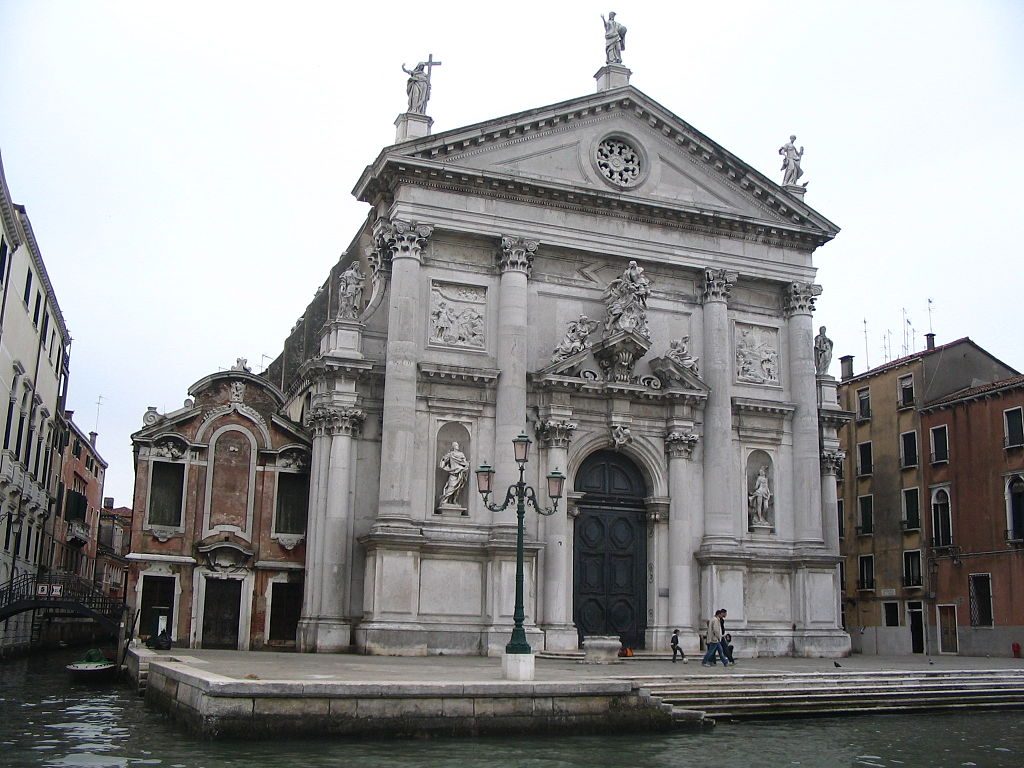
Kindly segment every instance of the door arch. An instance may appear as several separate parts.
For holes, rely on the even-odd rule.
[[[644,502],[647,492],[643,477],[637,465],[620,453],[604,450],[588,456],[576,474],[575,490],[584,494],[577,503],[579,513],[574,525],[573,572],[573,617],[580,639],[592,635],[616,635],[630,648],[643,648],[646,625],[646,587],[644,575],[647,567],[646,512]]]

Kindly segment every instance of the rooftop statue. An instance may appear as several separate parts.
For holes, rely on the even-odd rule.
[[[616,13],[610,11],[607,21],[604,16],[601,17],[604,24],[605,34],[606,64],[622,64],[622,52],[625,48],[625,38],[627,30],[625,26],[615,21]]]
[[[431,88],[430,78],[432,67],[441,65],[441,62],[435,62],[430,54],[426,62],[420,62],[411,70],[407,69],[403,63],[402,68],[405,73],[409,75],[407,86],[408,105],[407,112],[415,114],[425,115],[428,100],[430,96]]]
[[[802,177],[803,173],[801,166],[802,157],[804,153],[804,147],[802,146],[797,150],[794,143],[796,139],[796,135],[791,135],[789,142],[782,146],[779,150],[779,154],[783,156],[783,163],[781,168],[784,172],[783,186],[796,185],[797,181]]]

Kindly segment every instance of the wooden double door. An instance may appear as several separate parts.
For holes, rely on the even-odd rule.
[[[601,451],[587,458],[577,475],[575,490],[585,494],[577,505],[580,513],[575,520],[573,586],[574,621],[581,641],[586,635],[615,635],[630,648],[643,648],[646,625],[646,586],[647,554],[646,511],[643,503],[646,487],[639,469],[627,458],[613,451]]]
[[[203,611],[201,647],[205,648],[238,649],[241,608],[242,580],[234,579],[207,578],[205,584],[205,594]]]

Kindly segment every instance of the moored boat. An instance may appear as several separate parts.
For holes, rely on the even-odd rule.
[[[66,669],[75,681],[90,682],[97,682],[112,679],[116,670],[116,664],[105,657],[101,651],[94,649],[88,652],[82,660],[66,665]]]

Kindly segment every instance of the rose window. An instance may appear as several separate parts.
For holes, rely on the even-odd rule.
[[[610,138],[601,142],[596,150],[597,165],[601,172],[611,183],[621,187],[628,187],[636,183],[641,178],[641,157],[635,149],[623,140],[614,138]]]

